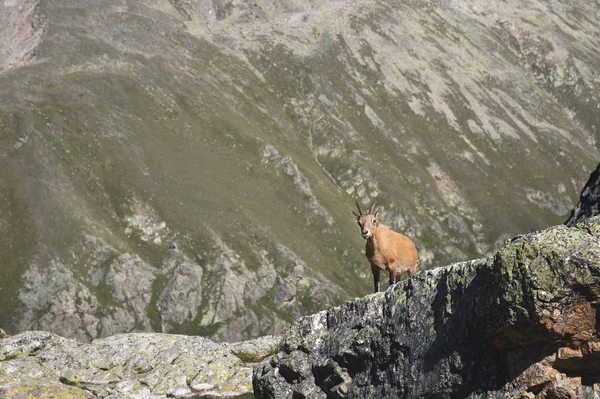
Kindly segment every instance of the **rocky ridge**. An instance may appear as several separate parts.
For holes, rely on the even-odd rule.
[[[255,369],[253,382],[256,398],[363,398],[367,397],[438,398],[579,398],[600,396],[600,341],[598,330],[598,312],[600,301],[600,218],[596,217],[571,227],[560,226],[516,237],[489,258],[461,263],[418,273],[410,279],[397,284],[384,293],[368,296],[299,320],[285,335],[277,353]]]

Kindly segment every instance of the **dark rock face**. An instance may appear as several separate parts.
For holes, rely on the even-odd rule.
[[[502,398],[506,397],[577,398],[600,394],[600,345],[597,334],[597,312],[600,295],[600,218],[593,218],[574,227],[559,226],[518,237],[488,259],[476,260],[418,273],[412,278],[397,284],[386,292],[351,301],[339,307],[300,319],[286,334],[277,354],[254,369],[253,382],[256,398]]]
[[[569,218],[565,223],[568,226],[572,226],[581,221],[600,214],[600,163],[595,170],[591,174],[581,193],[579,201],[576,207],[573,209]]]

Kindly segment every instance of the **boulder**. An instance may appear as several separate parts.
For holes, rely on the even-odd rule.
[[[592,218],[573,227],[560,226],[516,237],[490,257],[421,272],[381,293],[350,301],[341,306],[299,319],[285,335],[277,353],[254,369],[253,379],[256,399],[315,398],[574,398],[600,396],[600,345],[597,334],[597,312],[600,307],[600,218]]]

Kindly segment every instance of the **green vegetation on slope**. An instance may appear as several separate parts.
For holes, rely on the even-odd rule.
[[[20,5],[0,5],[0,39],[11,40],[23,50],[0,48],[0,260],[2,267],[0,325],[10,330],[45,329],[86,340],[118,332],[154,330],[208,335],[219,340],[237,340],[282,330],[293,318],[370,292],[370,272],[362,253],[364,246],[350,212],[356,199],[365,205],[377,198],[384,207],[383,223],[412,237],[420,249],[421,269],[485,254],[511,235],[562,222],[598,155],[592,140],[598,119],[583,110],[599,105],[592,73],[597,68],[598,52],[580,44],[571,52],[567,40],[585,43],[598,35],[595,25],[566,37],[564,22],[538,4],[531,9],[546,23],[542,32],[526,12],[520,17],[509,13],[521,5],[515,0],[503,11],[488,5],[426,6],[412,2],[298,3],[293,8],[260,1],[253,7],[241,2],[203,6],[163,0],[118,5],[107,0],[87,4],[23,0]],[[561,88],[538,83],[535,66],[544,63],[546,70],[564,77]],[[545,46],[531,45],[543,33]],[[580,112],[572,109],[579,101],[587,104]],[[575,22],[587,11],[568,15]]]

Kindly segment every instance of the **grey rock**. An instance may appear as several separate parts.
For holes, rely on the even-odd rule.
[[[38,265],[32,266],[23,276],[25,284],[19,295],[21,301],[27,309],[22,316],[18,326],[22,330],[36,329],[56,331],[57,330],[63,331],[65,335],[82,340],[88,340],[96,337],[100,320],[94,315],[98,305],[97,298],[89,288],[77,279],[74,272],[61,263],[52,262],[45,267]]]
[[[168,282],[160,295],[158,306],[161,315],[162,331],[170,332],[174,325],[180,325],[192,321],[196,318],[202,303],[202,281],[203,271],[201,266],[183,256],[176,256],[172,274],[168,276]]]
[[[274,354],[281,340],[279,337],[268,336],[264,336],[256,339],[228,344],[225,345],[230,351],[234,355],[244,362],[249,363],[257,363]]]
[[[255,368],[253,378],[254,391],[257,399],[314,398],[489,398],[526,397],[533,393],[539,398],[582,397],[584,392],[600,394],[598,370],[600,350],[596,335],[596,304],[600,297],[600,217],[595,217],[573,227],[559,226],[518,237],[490,257],[421,272],[381,293],[350,301],[339,307],[301,318],[286,332],[278,353]]]
[[[4,8],[0,14],[0,72],[10,68],[15,68],[26,64],[35,57],[35,50],[42,40],[47,27],[45,19],[43,14],[39,12],[39,0],[24,0]]]
[[[19,395],[37,395],[44,398],[44,392],[71,398],[183,398],[194,397],[217,398],[248,398],[252,393],[251,378],[252,368],[255,363],[272,355],[280,342],[279,337],[262,337],[258,340],[238,343],[232,345],[215,343],[205,338],[162,334],[127,334],[96,340],[87,345],[46,332],[26,332],[0,340],[0,394],[4,397],[20,397]]]
[[[152,285],[157,273],[154,268],[142,261],[138,255],[125,253],[109,261],[105,273],[101,267],[93,273],[87,273],[82,277],[61,263],[53,262],[46,266],[34,265],[24,275],[25,285],[19,296],[26,309],[18,325],[21,330],[38,330],[61,331],[66,335],[82,341],[89,341],[96,338],[124,332],[141,331],[151,331],[150,322],[147,311],[152,295]]]
[[[117,258],[110,266],[106,276],[106,283],[115,301],[121,305],[130,315],[129,319],[141,330],[150,330],[147,314],[147,310],[152,294],[152,284],[156,276],[155,270],[137,255],[126,253]]]

